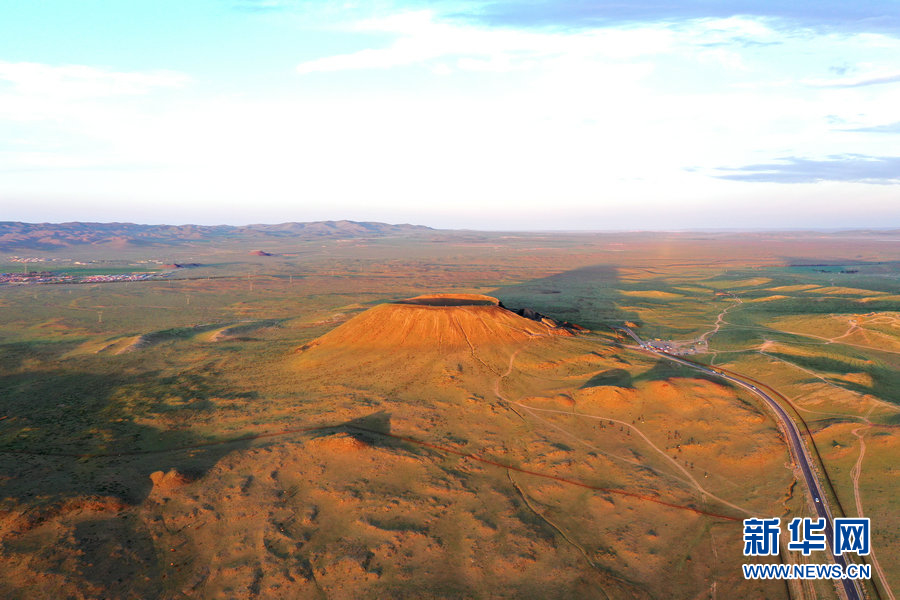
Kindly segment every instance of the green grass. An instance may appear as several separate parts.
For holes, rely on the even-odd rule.
[[[364,246],[286,240],[264,250],[295,255],[256,259],[246,247],[126,250],[127,260],[150,256],[166,262],[200,262],[204,267],[177,274],[198,279],[107,285],[0,287],[0,439],[0,448],[31,453],[0,455],[6,509],[28,510],[78,497],[113,496],[130,504],[129,522],[101,516],[74,526],[72,564],[115,598],[119,576],[148,575],[139,592],[149,598],[204,586],[200,568],[185,567],[190,576],[166,570],[176,557],[248,574],[290,572],[297,579],[314,574],[328,587],[342,556],[376,581],[367,590],[370,597],[486,597],[500,593],[547,598],[638,595],[648,590],[656,597],[703,594],[711,542],[718,544],[721,585],[736,595],[780,597],[783,588],[755,588],[737,578],[739,530],[671,515],[664,509],[520,474],[512,476],[537,509],[562,527],[603,569],[595,571],[575,548],[521,499],[504,470],[397,440],[365,438],[371,449],[357,458],[311,450],[328,435],[308,434],[188,449],[190,445],[315,423],[337,425],[333,431],[353,434],[353,422],[373,425],[491,458],[609,487],[639,489],[679,502],[698,503],[693,493],[646,469],[625,467],[602,454],[613,451],[663,471],[665,460],[623,433],[561,413],[547,419],[593,447],[503,406],[493,395],[494,374],[472,361],[470,354],[406,366],[395,355],[355,362],[352,367],[303,371],[293,351],[366,306],[428,292],[465,291],[497,295],[510,307],[526,307],[603,332],[626,321],[637,321],[642,336],[691,338],[711,329],[717,314],[734,301],[712,294],[738,281],[767,276],[773,282],[736,289],[744,299],[771,295],[767,287],[808,283],[827,286],[829,274],[750,264],[756,259],[724,256],[702,260],[675,245],[672,259],[655,249],[608,252],[608,238],[474,234],[411,240],[368,240]],[[564,398],[604,386],[623,387],[636,394],[657,381],[685,382],[689,391],[700,374],[684,367],[611,346],[612,336],[604,334],[569,340],[565,351],[528,344],[501,388],[510,398]],[[842,314],[897,308],[897,304],[791,293],[789,299],[736,307],[711,348],[747,351],[767,338],[804,349],[819,348],[809,338],[776,332],[767,325],[780,316]],[[823,375],[862,372],[872,375],[872,387],[831,379],[835,385],[894,401],[900,396],[896,356],[832,344],[814,357],[778,356]],[[732,481],[708,480],[715,492],[760,506],[778,506],[790,473],[785,468],[758,480],[730,475]],[[896,293],[893,265],[878,263],[835,281],[839,285]],[[200,481],[190,492],[148,502],[150,473],[173,469]],[[21,565],[37,548],[62,565],[65,544],[12,536],[3,545]],[[153,344],[126,355],[77,351],[139,334]],[[711,430],[701,435],[720,452],[752,452],[753,439],[718,438]],[[104,453],[120,449],[151,454],[87,459],[41,456],[41,452]],[[623,403],[614,416],[630,423],[636,410],[656,411],[653,398],[640,396],[641,407]],[[657,415],[649,434],[664,446],[674,413]],[[759,417],[740,394],[728,404],[728,415]],[[867,456],[873,470],[892,468],[873,442]],[[507,367],[508,351],[480,355],[500,373]],[[452,383],[426,388],[422,382],[445,366]],[[226,327],[237,337],[214,343],[202,334]],[[197,546],[190,527],[202,524],[212,532]],[[721,416],[699,413],[689,426],[705,427]],[[238,578],[220,583],[238,596],[247,589]],[[622,292],[669,292],[678,298],[641,297]],[[486,575],[469,566],[496,562],[498,568]],[[784,375],[785,384],[803,384],[810,376]],[[647,561],[659,561],[650,575],[636,575]],[[131,540],[133,554],[120,554],[122,540]],[[759,435],[773,436],[774,425],[765,422]],[[214,531],[216,510],[228,521]],[[94,265],[80,272],[112,272]],[[119,567],[107,557],[122,555]],[[610,573],[637,584],[607,578]]]

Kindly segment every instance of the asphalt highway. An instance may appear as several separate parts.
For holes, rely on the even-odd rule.
[[[764,400],[778,417],[789,439],[792,453],[802,473],[818,516],[826,520],[825,535],[830,548],[833,540],[833,521],[826,497],[814,471],[805,446],[802,442],[798,427],[778,402],[758,387],[722,371],[679,358],[673,355],[654,349],[642,340],[628,327],[621,329],[638,343],[641,348],[658,356],[730,382],[747,390]],[[848,600],[862,600],[863,597],[854,580],[848,579],[840,579]],[[836,556],[830,551],[826,551],[829,556],[846,571],[847,563],[843,555]]]

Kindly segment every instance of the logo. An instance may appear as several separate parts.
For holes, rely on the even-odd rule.
[[[742,564],[745,579],[871,579],[871,565],[854,563],[826,564],[787,561],[773,564]],[[836,518],[833,522],[832,550],[835,556],[854,553],[860,556],[870,555],[871,549],[870,518]],[[753,518],[743,520],[744,556],[773,556],[779,554],[780,518],[761,519]],[[787,549],[809,556],[815,551],[825,551],[827,547],[827,522],[825,518],[798,517],[792,519],[788,525],[789,539]]]
[[[779,551],[780,518],[762,519],[751,518],[743,520],[744,530],[744,556],[762,556],[777,555]]]
[[[834,530],[833,551],[836,556],[846,553],[855,553],[860,556],[870,555],[870,518],[834,518]]]
[[[808,517],[804,518],[794,518],[788,526],[790,534],[790,540],[788,544],[788,550],[801,551],[804,556],[809,556],[813,550],[822,551],[826,550],[826,536],[824,532],[826,527],[826,522],[824,518],[819,518],[816,522],[811,518]]]

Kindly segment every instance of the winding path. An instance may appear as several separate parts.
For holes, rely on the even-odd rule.
[[[857,511],[857,516],[861,518],[865,516],[862,506],[862,501],[859,486],[859,478],[861,474],[862,464],[866,449],[864,434],[859,433],[860,431],[871,427],[871,422],[853,429],[851,433],[858,438],[860,445],[860,450],[858,458],[854,466],[851,470],[851,477],[853,485],[855,503]],[[876,557],[874,549],[871,549],[869,559],[877,573],[881,581],[883,589],[890,600],[896,600],[893,591],[887,583],[886,577]]]
[[[502,382],[512,371],[514,362],[520,351],[516,351],[511,355],[507,368],[495,381],[494,392],[497,398],[511,407],[516,406],[526,410],[532,417],[597,452],[633,465],[648,469],[662,477],[669,477],[695,489],[702,495],[745,514],[752,514],[746,509],[707,491],[693,476],[690,472],[655,444],[642,432],[632,425],[620,420],[588,414],[551,409],[545,409],[531,406],[511,400],[503,395],[500,389]],[[661,455],[678,470],[685,475],[686,479],[660,471],[641,462],[609,453],[546,419],[540,417],[534,412],[544,412],[574,416],[618,423],[631,429],[652,448]]]
[[[818,517],[825,519],[826,526],[825,533],[830,546],[833,539],[833,521],[826,497],[815,473],[813,465],[806,448],[802,441],[799,429],[781,405],[767,393],[755,385],[744,381],[738,374],[712,368],[653,349],[628,327],[621,329],[638,343],[641,349],[654,355],[727,381],[748,391],[760,398],[770,407],[785,432],[794,459],[802,474]],[[841,579],[840,582],[848,600],[862,600],[863,596],[855,580]],[[847,562],[843,555],[834,556],[830,551],[825,553],[846,572]]]

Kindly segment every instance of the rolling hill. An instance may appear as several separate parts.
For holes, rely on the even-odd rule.
[[[255,224],[243,226],[215,225],[209,226],[188,224],[184,225],[152,225],[128,223],[95,223],[81,222],[59,223],[30,223],[6,221],[0,223],[0,251],[12,251],[33,250],[42,251],[63,249],[68,247],[92,245],[111,248],[133,246],[160,246],[231,241],[261,241],[293,238],[302,239],[380,237],[424,233],[433,230],[425,226],[340,220],[302,223],[294,222],[278,224]]]

